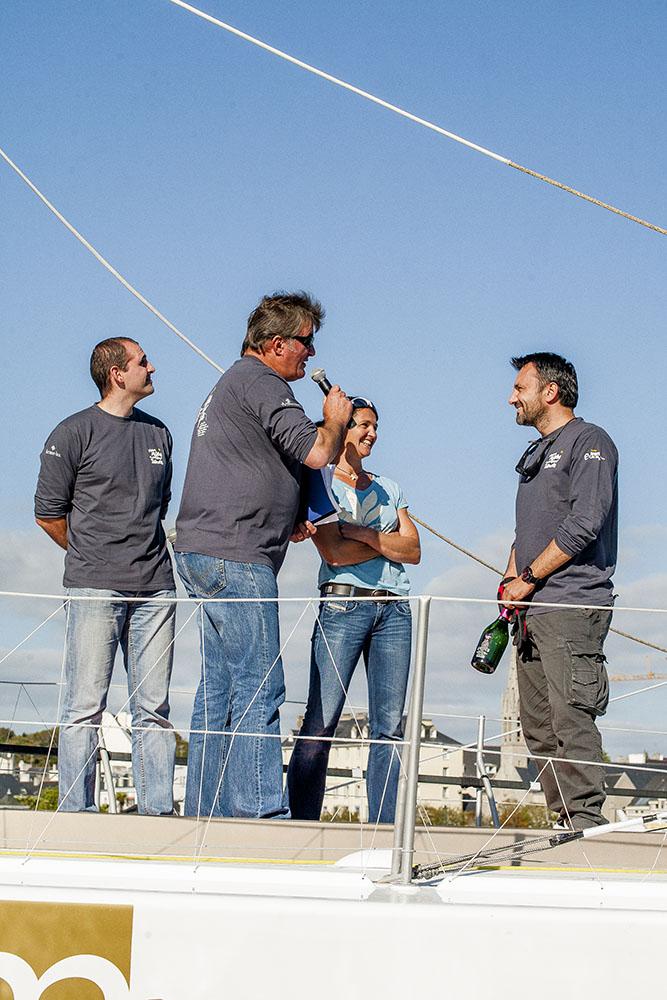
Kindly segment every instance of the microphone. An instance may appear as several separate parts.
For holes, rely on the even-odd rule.
[[[312,380],[317,384],[325,395],[326,396],[331,391],[332,386],[326,375],[324,368],[319,368],[311,373]],[[348,424],[348,429],[357,425],[353,417]]]
[[[332,386],[326,375],[324,368],[317,368],[311,375],[312,380],[316,383],[325,395],[328,395],[332,387]]]

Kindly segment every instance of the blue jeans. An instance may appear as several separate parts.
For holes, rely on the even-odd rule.
[[[202,605],[200,638],[202,661],[202,673],[192,713],[184,814],[190,815],[287,818],[289,812],[282,802],[282,761],[279,709],[286,696],[280,648],[278,604],[274,601],[239,603],[211,603]],[[177,568],[189,595],[196,598],[276,598],[278,594],[275,574],[270,566],[232,561],[195,553],[176,553]]]
[[[58,756],[60,810],[65,811],[95,810],[94,793],[99,724],[106,706],[116,652],[120,643],[127,675],[132,727],[132,765],[139,812],[145,814],[167,814],[173,812],[173,786],[175,747],[175,735],[169,720],[168,692],[172,666],[176,604],[151,603],[151,598],[175,598],[175,591],[167,590],[153,593],[73,588],[66,591],[68,597],[103,597],[107,600],[74,600],[68,604],[65,644],[65,681]],[[146,598],[145,602],[127,603],[120,598]]]
[[[387,742],[371,744],[367,772],[367,790],[370,822],[393,822],[399,773],[399,749],[391,742],[402,738],[402,717],[409,673],[411,646],[411,614],[409,602],[342,601],[321,603],[311,642],[310,683],[308,701],[300,736],[333,736],[340,718],[348,688],[359,658],[363,655],[368,681],[370,738]],[[288,791],[292,818],[319,820],[325,788],[327,766],[331,742],[297,739],[288,770]]]

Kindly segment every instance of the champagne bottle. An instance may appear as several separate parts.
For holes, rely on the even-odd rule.
[[[496,669],[508,644],[509,636],[509,625],[513,612],[506,608],[502,608],[498,618],[484,629],[477,644],[470,664],[477,670],[486,674],[492,674]]]

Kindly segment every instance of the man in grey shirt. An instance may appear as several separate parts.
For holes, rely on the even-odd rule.
[[[527,747],[536,755],[548,807],[558,814],[558,825],[579,830],[605,822],[600,811],[605,798],[601,736],[594,720],[606,711],[609,694],[603,644],[610,626],[613,602],[612,579],[617,557],[617,449],[606,431],[573,415],[579,394],[575,367],[557,354],[539,353],[511,359],[517,375],[509,403],[515,407],[517,424],[535,427],[542,437],[529,446],[516,468],[520,476],[516,505],[516,533],[503,583],[502,601],[512,607],[517,602],[531,602],[525,615],[522,611],[516,636],[521,721]],[[588,609],[554,608],[547,604],[586,604]]]
[[[335,385],[324,400],[324,424],[319,428],[306,416],[288,384],[303,377],[307,360],[315,354],[313,339],[325,316],[320,304],[305,294],[278,294],[263,298],[250,316],[240,359],[224,374],[200,408],[195,425],[177,527],[176,558],[178,571],[191,598],[234,598],[234,603],[204,603],[201,618],[202,672],[192,714],[185,806],[186,815],[222,815],[281,818],[289,814],[283,802],[279,710],[284,698],[284,681],[280,652],[277,577],[290,540],[301,540],[316,529],[296,525],[302,464],[321,469],[337,455],[353,407],[343,392]]]
[[[126,337],[107,339],[93,348],[90,371],[102,397],[100,402],[63,420],[48,437],[43,450],[35,500],[35,520],[65,552],[64,584],[67,589],[64,688],[58,759],[60,809],[66,811],[93,810],[98,729],[105,707],[117,648],[120,643],[128,679],[129,703],[132,715],[132,761],[139,813],[153,814],[172,813],[175,736],[169,720],[168,691],[172,665],[175,612],[173,575],[162,524],[171,495],[172,438],[164,423],[135,408],[136,403],[154,392],[151,375],[156,371],[137,342]]]

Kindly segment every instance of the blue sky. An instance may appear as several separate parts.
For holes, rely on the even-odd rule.
[[[508,356],[536,349],[554,349],[576,362],[581,386],[580,415],[606,426],[621,452],[621,553],[616,581],[620,604],[667,606],[661,376],[666,306],[665,239],[435,135],[288,65],[162,0],[89,4],[60,0],[44,4],[5,0],[0,15],[0,144],[67,217],[166,315],[224,367],[237,357],[247,314],[265,291],[305,287],[323,300],[329,317],[317,341],[317,361],[348,390],[373,396],[381,412],[381,435],[372,465],[400,481],[416,514],[492,561],[502,562],[511,536],[516,459],[530,438],[506,403],[512,380]],[[208,1],[203,9],[289,52],[510,158],[664,226],[667,185],[664,125],[666,7],[661,3],[304,2]],[[0,163],[0,222],[5,376],[1,401],[3,588],[59,588],[60,555],[32,524],[32,497],[41,443],[55,422],[95,400],[87,369],[91,345],[109,335],[126,334],[139,339],[158,369],[149,409],[169,424],[176,442],[174,518],[194,415],[216,375],[120,287],[49,214],[8,167]],[[427,703],[441,713],[497,715],[502,680],[475,677],[466,662],[490,610],[437,607]],[[436,540],[424,540],[424,560],[412,573],[415,592],[492,597],[494,579]],[[56,627],[0,667],[36,680],[59,669]],[[613,673],[667,672],[667,658],[619,639],[607,646]],[[660,730],[666,689],[646,698],[621,702],[606,721]],[[301,547],[285,563],[283,593],[313,594],[316,565],[312,550]],[[41,605],[10,611],[3,600],[4,649],[43,618]],[[667,646],[665,616],[618,616],[615,624]],[[304,694],[307,627],[287,657],[289,698]],[[608,734],[611,749],[665,749],[664,736]],[[197,671],[194,638],[177,660],[175,685],[191,686]],[[294,388],[313,417],[322,403],[309,378]],[[466,737],[465,724],[442,718],[441,729]],[[186,695],[175,708],[183,724],[190,709]]]

